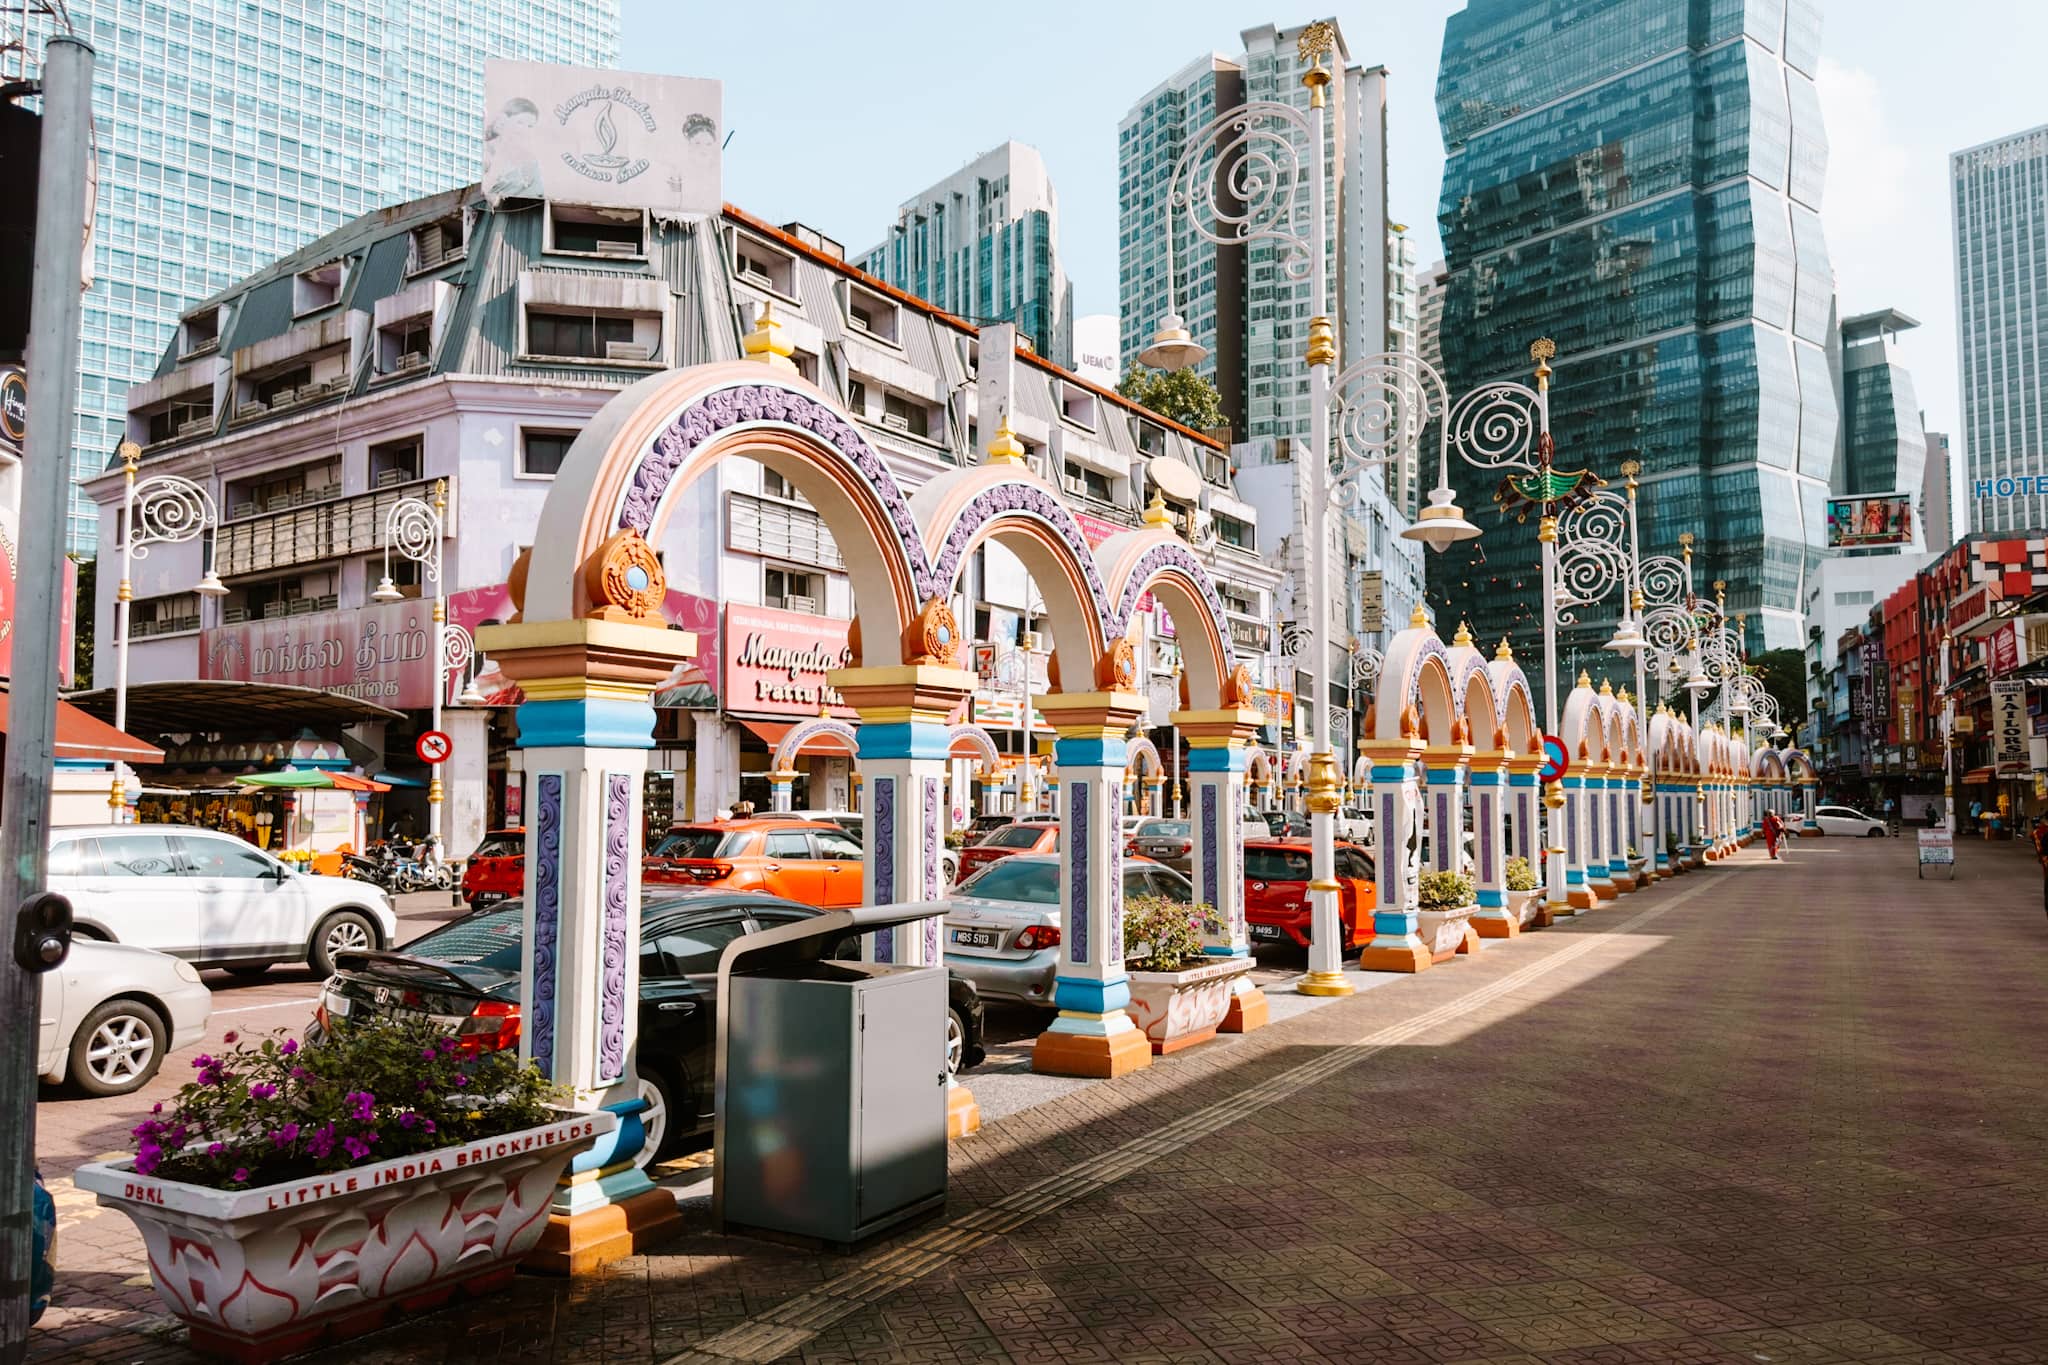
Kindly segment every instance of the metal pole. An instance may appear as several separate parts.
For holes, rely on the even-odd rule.
[[[120,535],[120,575],[117,587],[115,614],[115,729],[125,732],[132,609],[132,565],[139,447],[134,442],[122,441],[117,449],[123,461],[124,496]],[[113,764],[113,778],[108,800],[112,823],[125,823],[125,764],[118,761]]]
[[[1307,351],[1311,421],[1311,450],[1306,486],[1310,609],[1312,614],[1311,733],[1307,795],[1312,837],[1311,936],[1308,972],[1299,989],[1318,995],[1348,995],[1354,988],[1342,977],[1341,934],[1338,919],[1341,887],[1335,878],[1334,835],[1339,783],[1328,731],[1329,675],[1333,648],[1330,591],[1334,572],[1328,543],[1330,374],[1337,353],[1330,316],[1326,261],[1327,159],[1324,148],[1328,75],[1318,62],[1303,78],[1311,93],[1307,158],[1310,164],[1310,297],[1317,312],[1311,320]]]
[[[23,478],[9,730],[0,798],[0,910],[10,922],[23,901],[45,889],[54,754],[64,538],[70,490],[70,442],[77,383],[82,303],[80,254],[85,241],[94,49],[74,36],[58,35],[46,44],[28,364],[31,401],[24,464],[35,476]],[[18,1365],[28,1349],[36,1088],[35,1052],[40,983],[7,953],[0,962],[0,1102],[13,1116],[0,1165],[0,1363]]]
[[[1538,533],[1541,549],[1543,629],[1543,675],[1545,698],[1545,734],[1560,735],[1556,660],[1557,648],[1556,593],[1558,524],[1549,496],[1554,449],[1549,427],[1548,393],[1551,374],[1548,355],[1538,354],[1535,375],[1539,406],[1538,465],[1544,499]],[[1545,794],[1544,805],[1547,810],[1545,876],[1547,904],[1554,912],[1567,909],[1565,827],[1570,818],[1561,779]]]
[[[424,567],[433,574],[435,594],[432,611],[435,646],[435,684],[433,696],[431,729],[442,731],[444,695],[447,683],[446,634],[446,587],[442,564],[446,504],[445,481],[436,480],[432,525],[433,543]],[[442,858],[442,810],[445,791],[441,775],[443,765],[437,764],[431,769],[428,794],[429,810],[429,837],[435,860]]]

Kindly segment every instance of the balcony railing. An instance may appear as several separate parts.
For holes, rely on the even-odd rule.
[[[220,528],[215,561],[217,571],[225,577],[268,571],[345,556],[373,553],[381,547],[383,530],[390,507],[407,496],[431,501],[434,481],[423,480],[384,487],[373,491],[228,521]],[[454,487],[451,479],[448,490],[452,500]]]

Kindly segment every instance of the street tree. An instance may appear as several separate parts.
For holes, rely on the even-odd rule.
[[[1160,372],[1133,363],[1118,386],[1119,394],[1159,414],[1194,430],[1205,431],[1226,425],[1220,396],[1213,382],[1193,369]]]

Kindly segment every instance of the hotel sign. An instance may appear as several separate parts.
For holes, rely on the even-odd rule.
[[[545,199],[563,204],[650,210],[666,214],[716,214],[721,208],[722,88],[720,81],[510,61],[486,61],[482,186],[491,203]]]

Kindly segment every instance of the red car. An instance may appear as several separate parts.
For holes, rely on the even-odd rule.
[[[1311,840],[1290,838],[1248,841],[1244,846],[1246,907],[1249,935],[1255,944],[1289,941],[1305,949],[1309,944],[1312,923],[1307,884],[1311,879]],[[1342,951],[1348,954],[1372,938],[1372,915],[1376,902],[1375,870],[1370,854],[1354,845],[1340,841],[1335,848],[1335,873],[1340,884],[1339,923],[1344,932]]]
[[[525,843],[525,830],[521,827],[490,831],[469,858],[465,867],[461,889],[464,901],[473,908],[479,908],[522,893]]]
[[[1049,821],[1029,821],[1006,824],[990,831],[980,842],[960,850],[957,882],[962,883],[992,862],[1020,853],[1053,853],[1058,851],[1059,825]]]

